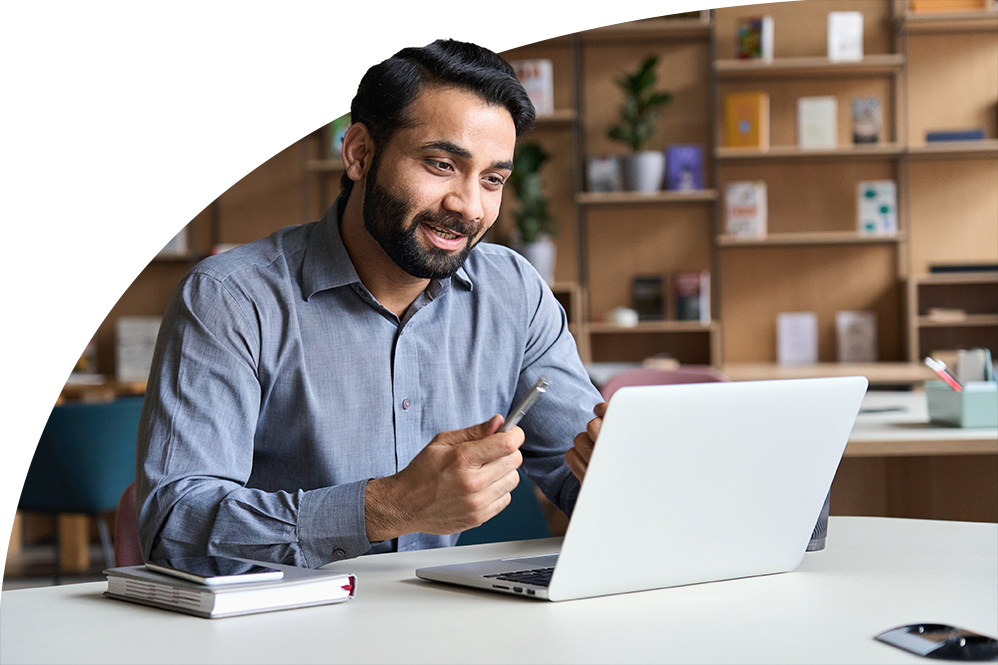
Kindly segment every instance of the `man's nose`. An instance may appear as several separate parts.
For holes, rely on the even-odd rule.
[[[484,216],[481,193],[477,179],[465,178],[457,182],[451,192],[444,198],[443,207],[449,211],[458,214],[463,218],[470,221],[480,221]]]

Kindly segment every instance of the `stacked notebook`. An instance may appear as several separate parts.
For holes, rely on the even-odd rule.
[[[283,579],[277,581],[248,583],[219,586],[208,586],[148,570],[144,565],[113,568],[104,571],[108,581],[106,596],[113,598],[209,618],[220,618],[262,612],[337,603],[353,598],[356,585],[354,576],[336,572],[273,564],[266,565],[283,571]]]

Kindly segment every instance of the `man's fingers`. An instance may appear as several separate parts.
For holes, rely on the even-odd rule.
[[[600,418],[604,417],[607,407],[607,402],[602,402],[597,404],[594,408],[594,415]]]
[[[591,420],[587,425],[587,429],[586,433],[591,442],[595,442],[598,438],[602,423],[602,417],[598,417]]]
[[[565,455],[566,464],[579,481],[582,482],[588,467],[588,460],[581,456],[576,448],[570,448]]]

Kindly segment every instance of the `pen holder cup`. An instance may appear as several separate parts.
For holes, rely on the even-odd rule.
[[[957,392],[941,381],[926,381],[925,388],[929,418],[935,422],[969,428],[998,427],[998,382],[972,382],[964,385],[962,392]]]

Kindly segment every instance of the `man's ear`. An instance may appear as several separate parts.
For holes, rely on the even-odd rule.
[[[356,182],[364,178],[368,171],[373,160],[374,150],[374,144],[367,127],[362,123],[354,123],[349,127],[344,136],[342,146],[342,156],[346,173],[350,179]]]

